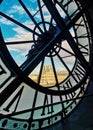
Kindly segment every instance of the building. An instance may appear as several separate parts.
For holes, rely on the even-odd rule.
[[[55,79],[55,77],[53,69],[51,65],[44,65],[43,68],[40,81],[40,85],[44,86],[45,87],[52,86],[56,84],[56,82],[60,82],[61,83],[67,76],[68,75],[67,72],[63,71],[64,72],[60,71],[60,73],[58,70],[56,76],[57,74],[57,79]],[[38,74],[30,74],[29,76],[33,81],[38,82]],[[59,81],[56,81],[57,80]]]

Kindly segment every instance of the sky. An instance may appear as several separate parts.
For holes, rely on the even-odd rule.
[[[31,33],[24,29],[12,22],[8,20],[3,17],[0,17],[0,21],[1,27],[5,41],[22,41],[31,40],[32,36],[32,33]],[[34,26],[32,25],[31,24],[30,18],[27,15],[22,7],[18,1],[15,1],[15,2],[12,0],[11,1],[10,3],[8,0],[4,0],[0,6],[2,12],[17,20],[21,23],[22,23],[27,26]],[[13,59],[17,59],[17,61],[18,65],[22,63],[25,59],[25,55],[27,54],[28,50],[29,49],[31,45],[29,44],[26,45],[24,44],[20,45],[9,45],[8,47],[12,56],[15,58]],[[34,8],[36,8],[34,2],[29,0],[29,1],[33,7]],[[34,9],[32,9],[33,11],[34,14]]]
[[[12,42],[19,41],[26,41],[33,40],[33,33],[32,33],[16,24],[9,20],[1,16],[0,17],[0,22],[3,35],[5,41],[7,42],[14,41]],[[0,6],[1,12],[5,13],[5,14],[21,23],[23,25],[24,25],[32,30],[34,30],[35,29],[35,25],[21,5],[19,1],[17,0],[14,3],[14,0],[11,0],[9,3],[9,0],[3,0],[3,1]],[[31,47],[34,43],[28,43],[26,44],[16,44],[18,45],[12,44],[7,46],[8,49],[14,60],[17,64],[19,66],[27,59],[27,55]],[[37,0],[23,0],[23,2],[31,14],[34,15],[34,18],[38,24],[39,23],[42,21],[41,18],[39,9],[37,4]],[[49,23],[51,19],[51,16],[45,6],[43,6],[44,2],[43,4],[42,0],[40,1],[42,7],[43,5],[42,11],[43,9],[44,21],[45,19],[48,23],[46,26],[48,26]],[[71,58],[71,60],[65,58],[65,60],[71,67],[72,70],[73,65],[71,65],[71,63],[73,64],[75,60],[73,59],[75,58]],[[63,18],[67,17],[66,16],[66,15],[62,9],[58,6],[58,9]],[[63,46],[71,50],[69,46],[66,41],[63,41]],[[56,64],[58,69],[59,67],[60,69],[59,58],[58,60],[56,56],[55,59],[56,60],[58,64]],[[62,52],[63,58],[66,55],[64,51]],[[40,33],[36,26],[36,31],[36,32]],[[49,62],[49,58],[46,58],[47,62],[45,64]],[[74,34],[73,29],[69,30],[75,35]],[[34,35],[35,39],[37,39],[37,37],[38,36]],[[42,23],[38,25],[42,26]],[[64,67],[63,67],[64,70],[66,68]],[[62,66],[60,67],[62,68]]]

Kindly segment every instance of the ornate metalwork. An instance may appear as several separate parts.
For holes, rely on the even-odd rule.
[[[35,0],[34,2],[24,0],[12,1],[9,3],[2,1],[1,6],[2,11],[0,13],[1,24],[0,37],[0,105],[1,109],[0,122],[0,128],[7,129],[19,129],[25,130],[42,129],[50,126],[56,123],[61,120],[63,121],[74,109],[78,105],[85,93],[87,89],[90,78],[93,79],[91,69],[93,56],[92,55],[93,52],[92,47],[92,42],[89,16],[85,8],[81,5],[79,1],[73,0]],[[7,9],[3,8],[7,5]],[[21,17],[18,17],[20,14],[21,13]]]

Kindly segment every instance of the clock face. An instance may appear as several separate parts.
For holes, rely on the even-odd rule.
[[[42,0],[36,0],[32,1],[28,0],[16,0],[15,2],[12,0],[9,2],[7,0],[1,3],[0,22],[1,20],[0,43],[0,95],[2,100],[0,100],[1,117],[0,124],[0,128],[11,129],[26,129],[30,130],[44,128],[54,124],[61,120],[64,120],[74,109],[80,101],[80,97],[83,96],[87,88],[89,80],[90,79],[88,75],[89,70],[87,69],[90,64],[91,68],[92,56],[92,42],[91,33],[88,16],[86,10],[83,9],[80,3],[73,0],[48,0],[50,1]],[[4,8],[6,5],[6,9]]]

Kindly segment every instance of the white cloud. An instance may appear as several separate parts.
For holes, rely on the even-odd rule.
[[[15,6],[12,6],[10,11],[7,13],[12,14],[17,13],[22,15],[23,14],[25,13],[23,8],[22,7],[18,5],[13,5]]]
[[[5,18],[4,17],[0,17],[0,23],[2,24],[9,25],[13,25],[13,23]]]
[[[14,30],[13,31],[17,32],[16,33],[14,36],[14,37],[11,38],[11,37],[5,40],[8,42],[17,41],[27,41],[32,40],[32,33],[26,31],[22,28],[20,27],[16,27],[12,29]],[[22,51],[27,52],[31,47],[32,42],[31,44],[29,43],[26,44],[21,44],[17,45],[19,44],[15,45],[17,44],[13,45],[10,45],[8,46],[9,50],[16,50],[19,51],[17,50],[24,52]]]
[[[26,20],[23,24],[32,29],[33,30],[35,25],[34,24],[32,21],[28,20]]]

